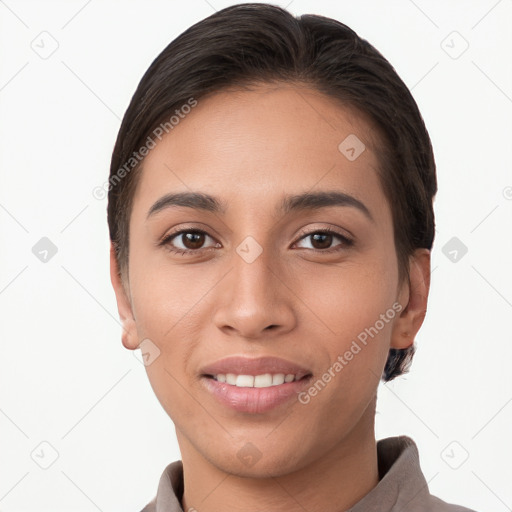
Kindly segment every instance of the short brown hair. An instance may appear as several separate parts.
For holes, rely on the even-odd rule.
[[[296,17],[282,8],[267,4],[245,3],[225,8],[190,27],[167,46],[152,63],[140,81],[122,121],[111,159],[108,199],[108,219],[110,238],[113,243],[121,275],[128,275],[129,222],[142,159],[138,152],[158,126],[166,122],[175,111],[189,102],[230,87],[266,82],[297,82],[306,84],[356,110],[374,122],[379,134],[380,180],[392,211],[395,243],[401,279],[408,276],[408,258],[416,248],[432,248],[435,229],[433,199],[437,191],[435,163],[430,139],[417,105],[410,92],[389,62],[369,43],[340,21],[317,15],[304,15]],[[414,343],[406,349],[391,349],[381,380],[388,381],[407,371],[415,351]]]

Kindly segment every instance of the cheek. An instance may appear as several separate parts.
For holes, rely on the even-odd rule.
[[[366,258],[348,265],[335,267],[328,270],[318,271],[313,279],[302,279],[301,294],[330,330],[346,340],[348,334],[357,335],[354,329],[359,330],[374,324],[385,311],[392,306],[396,298],[398,275],[392,258],[378,256],[374,258]]]
[[[141,258],[140,262],[134,257],[130,270],[130,285],[133,302],[133,308],[140,335],[154,336],[156,340],[162,341],[173,338],[177,332],[183,330],[184,326],[191,327],[195,323],[190,321],[195,318],[201,308],[199,304],[202,298],[214,284],[213,275],[209,280],[208,273],[202,272],[200,277],[196,267],[192,265],[180,267],[166,264],[161,260],[153,261],[148,258]]]
[[[336,373],[345,376],[337,381],[350,382],[350,393],[362,392],[370,383],[374,384],[380,376],[388,354],[393,324],[397,316],[396,290],[398,275],[393,259],[376,257],[370,262],[358,263],[337,271],[331,275],[318,276],[314,281],[305,279],[302,289],[303,297],[308,297],[307,302],[320,320],[318,327],[324,334],[321,338],[319,350],[326,350],[331,365],[336,361],[341,362]],[[368,377],[363,379],[362,374]]]
[[[159,355],[146,369],[150,383],[157,398],[170,416],[181,421],[191,417],[198,417],[201,411],[190,397],[190,387],[193,383],[187,370],[190,365],[191,356],[195,351],[201,339],[200,328],[204,325],[205,319],[201,306],[200,299],[206,293],[205,286],[185,278],[179,271],[170,276],[168,271],[147,268],[137,278],[132,294],[138,334],[140,339],[148,338],[158,347]]]
[[[318,331],[324,334],[315,338],[317,345],[317,354],[325,353],[326,357],[322,358],[323,364],[318,368],[310,387],[299,397],[300,403],[304,405],[305,418],[312,423],[311,427],[319,430],[326,438],[333,434],[333,424],[342,429],[359,418],[371,400],[379,383],[389,350],[392,327],[398,313],[393,307],[395,303],[394,286],[386,278],[375,273],[356,272],[353,268],[340,284],[327,279],[323,294],[316,288],[312,287],[304,292],[312,299],[311,304],[318,304],[320,314],[323,323],[328,329],[318,327]],[[333,410],[341,413],[333,416]]]
[[[198,272],[198,268],[191,265],[179,267],[166,264],[148,264],[148,259],[142,257],[140,262],[134,257],[130,277],[133,306],[139,339],[149,338],[158,348],[159,356],[146,370],[155,393],[167,411],[178,410],[185,416],[189,415],[190,404],[185,398],[184,388],[194,384],[190,375],[196,376],[191,369],[195,360],[194,355],[200,352],[204,358],[213,358],[214,354],[210,355],[208,344],[204,344],[205,338],[204,329],[211,324],[211,293],[218,281],[218,276],[206,271]]]

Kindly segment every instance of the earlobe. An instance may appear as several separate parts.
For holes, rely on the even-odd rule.
[[[409,282],[404,283],[404,291],[408,293],[408,300],[407,305],[401,312],[399,317],[395,322],[393,329],[390,348],[403,349],[410,347],[413,344],[415,337],[423,322],[426,314],[429,289],[430,287],[430,251],[427,249],[417,249],[410,258],[409,263]]]
[[[110,252],[110,275],[116,298],[119,316],[122,323],[122,342],[124,347],[131,350],[137,349],[139,344],[136,325],[130,301],[128,297],[128,293],[122,281],[117,260],[114,247],[111,241]]]

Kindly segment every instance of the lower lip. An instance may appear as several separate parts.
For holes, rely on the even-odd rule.
[[[222,404],[232,409],[240,412],[257,413],[263,413],[279,406],[292,400],[297,400],[297,395],[307,384],[310,379],[307,377],[300,380],[264,388],[244,387],[239,387],[225,383],[220,382],[212,378],[206,377],[201,378],[207,390]]]

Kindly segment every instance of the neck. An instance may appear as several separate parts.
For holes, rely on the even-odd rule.
[[[379,480],[377,453],[374,429],[374,409],[369,407],[352,431],[324,454],[320,454],[310,463],[298,470],[278,477],[247,478],[224,472],[201,456],[187,438],[177,431],[183,463],[184,479],[184,490],[182,504],[184,512],[224,512],[228,510],[235,512],[246,512],[258,510],[267,510],[293,512],[343,512],[357,503],[376,486]]]

